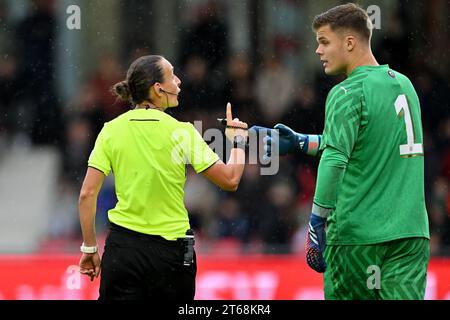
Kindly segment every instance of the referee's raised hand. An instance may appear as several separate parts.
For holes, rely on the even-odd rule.
[[[235,136],[241,136],[245,138],[245,140],[247,140],[248,134],[248,127],[247,123],[241,121],[237,118],[233,119],[232,114],[232,110],[231,105],[228,101],[226,108],[226,125],[225,134],[227,138],[231,141],[233,141]]]

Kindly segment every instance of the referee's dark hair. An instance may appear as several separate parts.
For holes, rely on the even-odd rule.
[[[159,55],[148,55],[139,58],[134,61],[128,69],[126,79],[116,84],[112,87],[112,91],[120,98],[124,101],[129,102],[133,105],[136,105],[144,101],[149,99],[149,88],[157,82],[163,82],[163,71],[159,62],[164,58]]]

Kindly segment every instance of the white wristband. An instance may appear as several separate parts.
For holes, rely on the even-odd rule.
[[[98,252],[98,245],[89,247],[84,245],[84,241],[83,243],[80,247],[80,251],[83,253],[94,253]]]
[[[311,212],[317,216],[324,218],[327,218],[329,214],[331,211],[331,209],[322,207],[318,205],[313,202],[312,209],[312,211]]]

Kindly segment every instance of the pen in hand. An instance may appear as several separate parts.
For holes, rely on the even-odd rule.
[[[227,125],[227,119],[223,118],[217,118],[217,119],[220,123],[228,128],[233,128],[237,129],[248,130],[247,128],[237,127],[239,126],[233,126]]]

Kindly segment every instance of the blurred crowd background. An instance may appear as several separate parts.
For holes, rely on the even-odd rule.
[[[135,58],[147,54],[162,54],[171,61],[181,81],[180,107],[169,111],[173,116],[184,121],[202,121],[202,130],[219,126],[215,118],[224,116],[226,102],[232,102],[234,115],[252,125],[272,126],[281,121],[302,133],[321,133],[323,129],[325,98],[332,86],[343,79],[338,77],[326,77],[314,52],[316,47],[315,36],[310,27],[313,16],[342,2],[337,1],[265,0],[214,1],[208,0],[168,0],[164,1],[112,0],[79,1],[55,0],[0,0],[0,252],[78,252],[81,236],[78,218],[78,194],[86,171],[87,159],[103,123],[129,110],[130,106],[117,101],[109,90],[113,84],[125,78],[126,69]],[[450,38],[448,19],[450,9],[447,0],[413,1],[373,1],[359,1],[363,8],[370,8],[379,20],[379,29],[374,29],[373,48],[377,61],[405,74],[411,79],[420,98],[424,133],[426,201],[431,229],[432,255],[450,255],[450,115],[448,42]],[[189,168],[185,192],[185,203],[198,238],[198,250],[203,253],[216,252],[285,254],[302,251],[314,192],[318,159],[299,155],[281,158],[279,174],[272,176],[262,176],[258,164],[247,165],[238,193],[225,193]],[[115,205],[114,176],[108,176],[98,199],[97,233],[100,238],[105,236],[108,228],[107,211]],[[66,25],[68,5],[77,4],[81,10],[81,30],[71,30]]]

